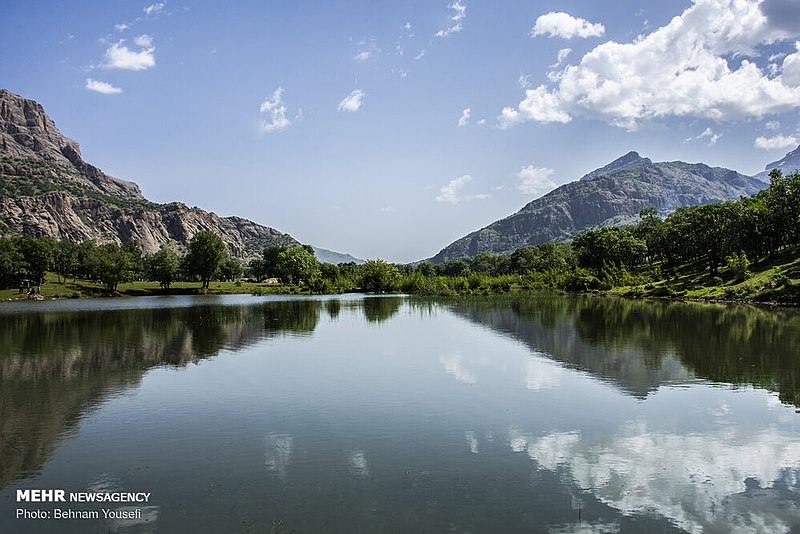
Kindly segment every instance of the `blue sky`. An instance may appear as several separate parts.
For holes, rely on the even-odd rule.
[[[160,1],[4,2],[0,86],[40,102],[65,134],[81,143],[84,158],[114,176],[137,182],[147,197],[158,202],[180,201],[224,215],[239,215],[289,233],[304,242],[366,258],[411,261],[429,257],[454,240],[516,210],[556,186],[573,180],[633,149],[656,161],[683,160],[727,167],[752,175],[800,144],[800,4],[796,0],[590,1],[385,0],[192,2]]]

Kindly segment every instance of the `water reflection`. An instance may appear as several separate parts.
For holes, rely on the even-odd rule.
[[[294,440],[292,436],[288,434],[269,433],[265,438],[265,460],[264,464],[269,472],[277,473],[280,479],[286,480],[294,448]]]
[[[87,487],[94,491],[159,490],[141,523],[104,523],[93,531],[267,531],[276,520],[298,532],[417,531],[536,532],[779,532],[800,527],[800,415],[780,401],[797,397],[792,387],[800,325],[793,311],[541,296],[537,298],[422,301],[397,298],[316,298],[144,310],[0,315],[0,403],[2,490],[0,502],[11,503],[17,487]],[[0,513],[0,530],[15,523]]]
[[[191,307],[64,312],[41,312],[0,314],[0,465],[0,488],[17,478],[36,472],[50,454],[63,433],[73,431],[84,414],[109,396],[137,386],[147,369],[162,365],[183,366],[215,355],[224,349],[240,350],[263,339],[278,336],[309,336],[319,323],[321,302],[317,300],[282,300],[247,306],[200,305]]]
[[[366,297],[363,301],[363,308],[366,319],[370,322],[374,322],[378,323],[386,321],[398,312],[404,300],[402,297],[396,297],[390,296],[388,297]]]
[[[579,432],[555,432],[539,437],[530,437],[513,430],[508,434],[509,445],[514,452],[526,452],[537,468],[557,472],[563,468],[581,491],[591,492],[596,498],[628,515],[654,513],[670,519],[677,525],[691,532],[721,531],[786,532],[797,523],[797,507],[800,497],[796,492],[800,475],[800,444],[794,442],[795,434],[773,428],[752,432],[725,428],[706,433],[681,435],[651,429],[645,422],[634,420],[603,440],[583,438]]]
[[[781,401],[800,406],[800,359],[797,352],[800,313],[793,309],[765,309],[752,306],[703,304],[697,303],[542,295],[535,298],[521,298],[501,303],[490,299],[480,302],[456,303],[452,308],[459,315],[520,340],[532,349],[567,366],[583,370],[614,383],[622,390],[643,399],[663,385],[689,383],[699,378],[725,383],[753,385],[778,392]],[[533,387],[555,387],[558,373],[556,369],[542,369],[540,364],[533,363],[537,368],[529,373]]]

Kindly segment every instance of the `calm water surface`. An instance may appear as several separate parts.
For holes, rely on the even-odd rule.
[[[145,298],[0,305],[0,532],[244,532],[248,533],[387,532],[800,532],[800,315],[797,310],[539,295],[531,297],[431,301],[400,297],[262,298],[248,296]],[[17,503],[17,490],[44,488],[80,492],[150,492],[145,504]],[[30,510],[122,508],[141,511],[133,519],[44,520],[15,518],[18,507]]]

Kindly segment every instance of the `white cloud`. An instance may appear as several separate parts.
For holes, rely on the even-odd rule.
[[[355,112],[362,106],[363,100],[366,95],[361,89],[354,90],[338,104],[338,111]]]
[[[440,188],[439,194],[435,198],[436,202],[441,202],[453,204],[457,204],[464,201],[489,198],[489,194],[462,195],[461,190],[474,179],[471,175],[464,175],[453,179],[444,186]]]
[[[152,47],[153,43],[153,39],[151,35],[143,34],[134,38],[134,42],[137,46],[145,48]]]
[[[165,7],[165,3],[161,2],[158,2],[153,4],[147,5],[143,10],[146,15],[150,15],[159,13]]]
[[[709,127],[700,134],[695,137],[691,137],[686,141],[697,140],[701,140],[708,139],[708,146],[712,146],[716,144],[718,140],[722,137],[722,134],[717,134]]]
[[[380,54],[380,49],[373,38],[368,41],[361,41],[359,44],[360,48],[359,52],[352,58],[358,62],[365,62],[375,58]]]
[[[118,94],[123,92],[121,88],[116,87],[106,82],[95,80],[91,78],[86,78],[85,88],[91,91],[97,92],[103,94]]]
[[[778,121],[770,121],[766,123],[765,128],[768,130],[776,130],[780,128],[782,124]]]
[[[519,110],[509,107],[503,108],[500,118],[500,127],[505,128],[527,120],[535,120],[541,122],[553,122],[568,123],[571,119],[570,115],[564,110],[564,105],[559,94],[548,91],[544,86],[540,86],[535,89],[526,89],[526,98],[519,104]]]
[[[131,27],[129,24],[125,23],[119,23],[121,24],[116,24],[114,25],[114,29],[120,32],[121,32]]]
[[[499,118],[502,127],[530,120],[541,122],[567,122],[574,116],[598,118],[611,124],[633,130],[640,122],[669,116],[706,118],[721,121],[729,121],[787,111],[800,107],[800,53],[787,56],[778,75],[763,71],[755,62],[742,58],[763,45],[791,35],[770,22],[761,11],[757,0],[695,0],[693,5],[666,25],[628,43],[606,42],[585,54],[577,65],[569,65],[554,78],[552,85],[528,89],[525,97],[516,108],[506,107]]]
[[[551,67],[555,68],[563,64],[566,59],[573,50],[570,48],[564,48],[559,50],[557,57],[557,62]]]
[[[143,48],[139,50],[133,50],[122,44],[126,41],[121,40],[113,44],[106,50],[101,67],[108,69],[121,69],[138,71],[150,68],[156,65],[154,54],[155,49],[152,45],[152,39],[148,36],[144,35],[136,38],[135,42],[146,42],[146,45],[137,45]]]
[[[443,38],[455,33],[462,31],[462,21],[464,20],[466,12],[466,7],[461,0],[453,0],[447,7],[455,12],[451,17],[452,24],[448,27],[437,32],[434,36]]]
[[[777,135],[769,138],[761,136],[757,137],[754,143],[754,147],[766,150],[777,150],[797,147],[799,143],[797,138],[794,136]]]
[[[550,12],[538,17],[531,32],[531,36],[548,35],[551,37],[558,37],[569,39],[576,37],[584,38],[593,37],[599,37],[603,35],[605,31],[604,25],[597,23],[591,23],[581,18],[577,18],[563,12]]]
[[[282,87],[278,87],[273,93],[271,97],[265,98],[260,107],[260,113],[263,117],[261,124],[262,129],[266,132],[280,131],[290,126],[294,122],[302,119],[302,110],[300,110],[293,120],[287,117],[287,109],[283,101],[283,97],[284,91]]]
[[[521,168],[517,175],[519,182],[517,187],[523,194],[540,195],[546,193],[558,186],[550,177],[554,174],[554,170],[549,168],[535,167],[530,165]]]
[[[797,51],[794,54],[788,55],[784,58],[782,65],[782,78],[785,83],[793,87],[800,87],[800,42],[796,42],[795,47]]]
[[[423,50],[413,58],[416,60],[420,60],[425,56],[426,52],[427,51]]]
[[[457,124],[459,127],[463,127],[467,125],[471,115],[471,108],[465,108],[462,112]]]

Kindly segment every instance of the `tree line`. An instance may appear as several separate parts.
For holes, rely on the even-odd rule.
[[[168,247],[146,255],[135,241],[118,244],[77,243],[25,236],[0,239],[0,279],[7,287],[24,279],[38,286],[48,271],[54,272],[60,282],[69,277],[97,281],[113,292],[120,283],[142,280],[159,282],[165,290],[175,281],[197,281],[207,289],[212,280],[235,280],[244,277],[253,282],[283,283],[315,293],[331,293],[352,291],[448,294],[471,292],[498,293],[514,288],[582,290],[646,283],[661,275],[659,271],[687,264],[702,266],[714,278],[723,266],[740,278],[746,278],[751,262],[779,252],[786,247],[800,245],[800,173],[783,176],[779,170],[772,171],[770,185],[755,195],[734,201],[680,208],[662,219],[653,208],[643,210],[636,225],[593,229],[574,236],[570,243],[551,243],[522,247],[508,254],[481,253],[472,258],[452,260],[442,263],[395,264],[375,258],[360,265],[352,262],[335,265],[318,261],[310,245],[265,247],[261,255],[245,264],[230,255],[221,237],[210,231],[197,232],[181,257]]]

